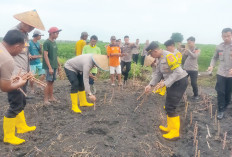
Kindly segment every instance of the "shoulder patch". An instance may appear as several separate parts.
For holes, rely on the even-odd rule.
[[[168,57],[167,58],[170,62],[174,62],[175,60],[175,59],[174,55],[170,54],[166,56]]]
[[[169,54],[165,57],[167,57],[167,62],[171,70],[173,70],[179,67],[180,65],[178,62],[177,58],[172,54]]]

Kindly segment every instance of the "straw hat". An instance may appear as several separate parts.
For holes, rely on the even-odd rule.
[[[21,13],[14,15],[14,19],[15,18],[20,21],[31,26],[41,30],[45,30],[45,28],[36,10],[31,10],[33,11],[29,11]]]
[[[150,56],[147,56],[145,57],[144,66],[150,66],[155,60],[155,58],[154,58],[149,55]]]
[[[102,55],[94,54],[96,55],[92,55],[93,62],[97,65],[96,66],[105,71],[109,71],[109,63],[107,55]]]

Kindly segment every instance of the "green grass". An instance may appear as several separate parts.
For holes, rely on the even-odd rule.
[[[200,44],[196,46],[200,49],[201,49],[201,53],[198,60],[199,67],[199,71],[206,71],[210,64],[211,59],[214,54],[216,47],[216,45],[204,45]]]

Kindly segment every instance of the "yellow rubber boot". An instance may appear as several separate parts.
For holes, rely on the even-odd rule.
[[[15,136],[15,130],[16,118],[10,118],[4,117],[3,123],[4,137],[3,141],[6,143],[8,143],[14,145],[19,145],[25,142],[25,140],[23,139],[21,139]]]
[[[167,115],[167,127],[165,127],[161,125],[159,126],[160,130],[164,131],[165,132],[169,132],[171,130],[171,126],[170,119]]]
[[[163,96],[166,94],[166,86],[165,86],[163,87],[162,87],[159,93],[162,97]]]
[[[95,104],[91,103],[88,103],[86,98],[86,94],[85,91],[81,91],[79,92],[78,93],[80,102],[80,106],[92,106]]]
[[[82,112],[79,108],[78,105],[78,94],[76,93],[71,93],[70,96],[71,96],[72,106],[72,111],[73,111],[77,113],[81,113]]]
[[[31,126],[31,127],[27,125],[25,118],[24,111],[24,110],[20,112],[16,117],[16,123],[17,133],[25,133],[36,130],[36,126]]]
[[[178,116],[176,117],[169,117],[171,127],[169,133],[165,134],[163,134],[163,137],[170,140],[177,138],[179,138],[180,123],[180,117]]]

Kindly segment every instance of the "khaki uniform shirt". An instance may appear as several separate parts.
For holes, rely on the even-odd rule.
[[[94,66],[95,65],[92,58],[92,54],[82,54],[84,55],[80,55],[68,60],[65,64],[64,67],[69,70],[74,72],[77,73],[79,72],[83,74],[83,79],[85,90],[88,93],[92,92],[90,91],[89,78],[89,74],[91,70]]]
[[[173,83],[187,76],[187,72],[181,68],[180,64],[179,64],[177,59],[174,55],[174,54],[168,51],[163,51],[163,54],[158,60],[157,66],[155,71],[153,72],[152,76],[152,80],[150,81],[150,85],[155,86],[163,77],[164,79],[164,83],[167,87],[171,87]]]
[[[10,80],[12,76],[13,70],[14,72],[14,60],[13,58],[8,51],[7,51],[2,43],[0,43],[0,79],[3,80]]]
[[[132,60],[132,56],[133,52],[132,51],[133,47],[132,47],[128,44],[124,44],[122,47],[122,53],[126,53],[128,55],[121,57],[121,60],[125,62],[131,62]]]
[[[140,52],[140,45],[135,43],[135,46],[132,50],[134,55],[135,54],[139,54]]]
[[[200,52],[196,52],[196,50],[198,50],[196,47],[195,48],[191,50],[187,50],[187,52],[185,54],[187,57],[184,64],[184,69],[188,71],[198,71],[198,58],[200,54]]]
[[[232,43],[228,45],[227,45],[223,43],[219,45],[216,48],[215,54],[214,55],[211,61],[210,66],[213,66],[213,68],[216,64],[217,60],[221,60],[220,61],[218,69],[217,74],[222,76],[225,77],[232,77],[232,75],[229,74],[229,70],[232,69]]]

